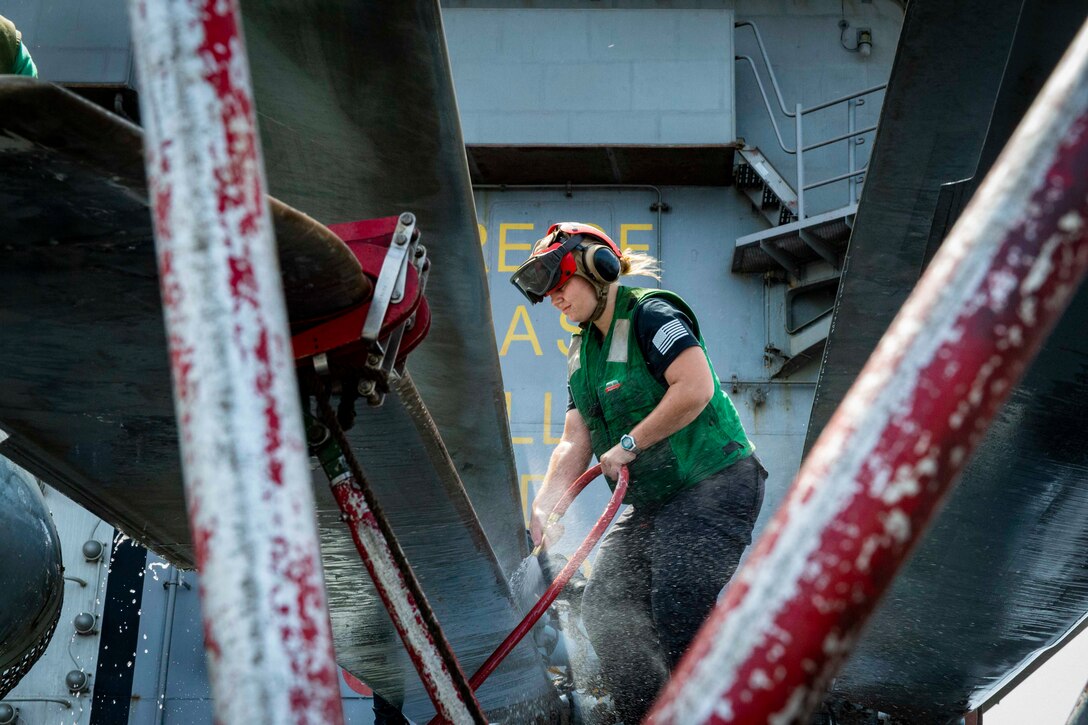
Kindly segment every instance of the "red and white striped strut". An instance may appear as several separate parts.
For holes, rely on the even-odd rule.
[[[390,529],[378,519],[382,515],[367,502],[373,495],[366,481],[357,480],[341,447],[346,441],[330,441],[320,447],[317,454],[329,479],[332,492],[341,511],[341,518],[350,529],[354,543],[382,601],[436,710],[435,721],[455,725],[470,725],[487,721],[460,666],[395,538]],[[335,414],[328,408],[325,418],[334,418]]]
[[[140,80],[147,172],[173,379],[190,525],[200,574],[201,603],[217,723],[343,723],[298,392],[255,119],[249,72],[236,0],[130,0],[129,8]]]
[[[649,717],[653,723],[803,724],[858,638],[859,631],[1006,399],[1068,303],[1088,269],[1088,29],[1086,25],[1036,101],[807,458],[784,503],[689,650]]]

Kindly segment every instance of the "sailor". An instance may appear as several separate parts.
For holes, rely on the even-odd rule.
[[[560,223],[552,226],[510,280],[534,304],[547,299],[581,329],[572,336],[567,362],[569,403],[561,439],[552,454],[542,486],[533,503],[530,532],[536,544],[544,537],[543,523],[565,489],[586,469],[595,454],[612,488],[622,466],[627,465],[631,477],[624,503],[629,504],[602,542],[582,603],[583,622],[600,661],[600,674],[611,695],[621,722],[640,722],[738,566],[762,504],[766,472],[711,364],[695,313],[680,297],[671,291],[622,286],[617,282],[622,275],[658,276],[658,263],[649,255],[619,248],[603,231],[584,223]]]
[[[37,70],[29,52],[22,40],[22,34],[11,21],[0,14],[0,74],[13,74],[37,77]]]

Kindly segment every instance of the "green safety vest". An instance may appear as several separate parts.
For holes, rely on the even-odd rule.
[[[632,316],[639,302],[652,297],[660,297],[674,305],[692,321],[694,331],[705,356],[706,349],[695,315],[680,297],[668,291],[619,286],[612,324],[604,338],[592,323],[573,335],[568,356],[568,379],[574,403],[589,429],[593,451],[598,458],[615,445],[656,407],[667,390],[649,371],[635,334]],[[754,449],[744,430],[734,405],[725,394],[707,356],[715,386],[713,398],[694,421],[668,438],[642,451],[629,466],[630,480],[625,502],[636,506],[657,504],[751,454]]]

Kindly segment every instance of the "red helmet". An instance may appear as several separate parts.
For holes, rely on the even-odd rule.
[[[511,282],[534,304],[540,302],[549,294],[564,284],[575,274],[580,274],[599,287],[605,287],[619,278],[621,250],[603,231],[587,224],[571,222],[563,222],[552,225],[542,239],[538,241],[530,258],[512,275]]]

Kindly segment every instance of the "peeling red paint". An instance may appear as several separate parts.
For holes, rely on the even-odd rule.
[[[804,723],[851,648],[868,616],[948,492],[992,419],[1026,369],[1088,270],[1088,87],[1088,27],[1081,34],[896,319],[805,462],[785,502],[692,645],[649,718],[654,723]],[[774,684],[765,688],[767,672],[774,672]]]
[[[217,721],[237,721],[253,712],[273,712],[261,722],[343,723],[301,424],[286,319],[264,189],[257,132],[236,0],[187,0],[161,5],[132,0],[131,20],[142,89],[149,184],[192,534],[202,578],[201,596]],[[246,559],[245,592],[238,585],[238,558]],[[179,86],[198,91],[184,96],[172,91]],[[179,106],[201,98],[213,102],[198,101],[179,114]],[[197,57],[200,63],[178,62]]]

